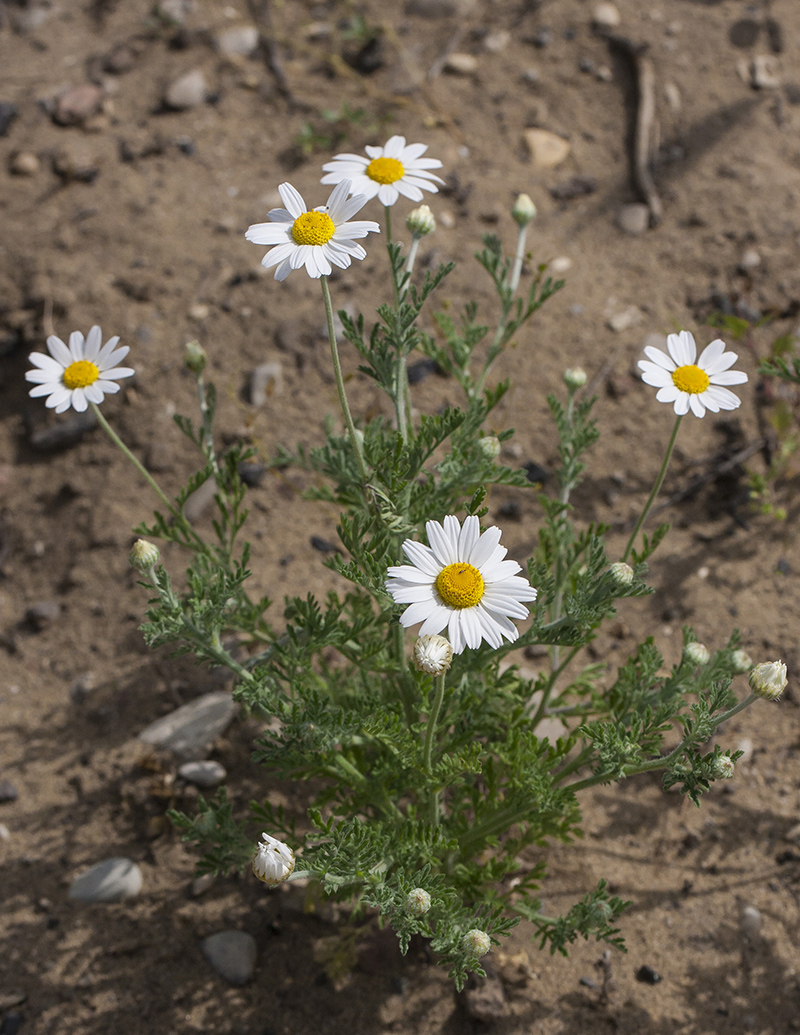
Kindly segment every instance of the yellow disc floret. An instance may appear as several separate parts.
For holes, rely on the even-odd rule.
[[[483,578],[479,570],[470,564],[464,563],[455,563],[447,566],[438,574],[435,584],[437,591],[443,602],[451,607],[458,609],[472,607],[478,604],[484,593],[485,586]]]
[[[383,184],[391,184],[402,178],[405,172],[403,165],[399,160],[387,157],[380,157],[370,162],[366,169],[366,175],[374,181]]]
[[[93,362],[86,360],[80,360],[72,363],[64,370],[63,377],[63,382],[66,387],[71,390],[79,388],[84,388],[94,383],[100,376],[100,372],[97,366]]]
[[[703,392],[708,388],[710,381],[708,376],[701,368],[693,364],[678,367],[672,374],[673,383],[680,391],[692,394],[699,394]]]
[[[323,246],[333,237],[336,227],[331,218],[326,212],[310,211],[301,215],[294,221],[291,232],[292,239],[299,245]]]

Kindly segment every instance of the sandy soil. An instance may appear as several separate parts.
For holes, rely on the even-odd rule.
[[[602,438],[575,506],[582,519],[610,522],[616,549],[654,478],[673,417],[631,373],[647,335],[687,327],[709,341],[704,322],[714,310],[772,317],[739,351],[751,381],[735,414],[685,425],[662,498],[674,530],[652,565],[657,595],[626,607],[592,649],[612,667],[647,633],[674,659],[684,622],[711,648],[722,645],[735,624],[752,656],[800,668],[796,477],[778,489],[787,521],[755,516],[747,504],[747,473],[765,471],[771,386],[758,383],[757,363],[777,333],[795,332],[800,298],[800,73],[800,10],[794,1],[618,0],[621,35],[650,46],[661,136],[655,179],[665,208],[661,225],[631,236],[615,224],[621,206],[636,201],[629,161],[635,94],[629,59],[592,31],[592,3],[459,0],[270,5],[275,50],[228,58],[215,47],[219,33],[257,17],[244,1],[172,4],[182,25],[154,17],[146,0],[60,0],[40,7],[0,3],[1,93],[18,113],[0,138],[0,352],[0,706],[3,773],[19,795],[1,804],[0,1032],[44,1035],[212,1032],[261,1035],[462,1033],[481,1029],[546,1035],[747,1032],[776,1035],[800,1029],[798,695],[792,684],[779,705],[760,704],[731,722],[719,742],[748,751],[732,782],[710,793],[699,810],[644,778],[587,799],[584,841],[552,850],[547,908],[565,909],[603,876],[633,904],[623,923],[628,955],[580,944],[568,961],[540,954],[521,926],[504,954],[492,954],[484,1007],[454,990],[419,947],[402,962],[383,938],[370,943],[348,981],[331,983],[324,970],[325,940],[340,930],[327,916],[298,914],[288,895],[268,894],[251,879],[220,879],[200,896],[191,893],[194,862],[162,816],[170,800],[191,808],[190,791],[165,798],[163,775],[147,770],[136,734],[149,722],[220,683],[217,675],[144,648],[138,629],[145,601],[126,560],[131,528],[149,515],[152,500],[98,428],[47,449],[47,428],[64,427],[26,394],[27,354],[54,330],[62,336],[96,322],[130,346],[136,381],[103,411],[169,490],[177,489],[197,460],[170,421],[174,412],[193,413],[193,384],[182,366],[183,345],[195,336],[205,345],[219,391],[221,440],[245,435],[267,459],[279,444],[318,443],[322,414],[337,414],[317,285],[297,273],[283,286],[262,275],[244,228],[264,218],[283,179],[323,202],[319,168],[327,156],[403,133],[442,160],[448,188],[430,201],[441,224],[425,258],[461,262],[443,295],[458,307],[470,293],[492,306],[471,254],[487,229],[514,240],[508,210],[517,191],[529,191],[540,210],[530,242],[536,261],[571,260],[566,286],[496,368],[514,381],[496,424],[517,428],[510,462],[551,464],[556,440],[542,401],[568,366],[583,365],[597,381]],[[270,472],[251,493],[254,589],[276,598],[335,584],[309,537],[335,538],[336,513],[300,498],[306,475]],[[68,884],[87,865],[111,855],[129,856],[144,869],[144,891],[129,903],[88,907],[67,901]],[[255,721],[237,722],[215,749],[235,800],[294,795],[248,761]],[[202,937],[231,926],[256,937],[259,958],[253,982],[234,989],[213,973],[198,948]],[[532,552],[540,516],[534,496],[514,490],[493,496],[492,511],[520,560]],[[336,304],[368,308],[380,298],[386,254],[373,246],[367,260],[332,282]],[[531,126],[563,135],[571,152],[556,168],[539,168],[522,141]],[[208,98],[185,111],[164,109],[165,88],[193,68],[204,73]],[[283,381],[262,408],[251,406],[245,390],[253,367],[280,361]],[[459,398],[452,382],[429,376],[415,391],[422,412]],[[384,405],[346,354],[355,411],[364,415]],[[362,57],[346,31],[356,15],[383,31],[377,48]],[[562,201],[550,194],[576,176],[594,180],[594,192]],[[440,66],[450,51],[474,56],[474,71],[457,75]],[[754,88],[749,64],[758,56],[774,83]],[[63,92],[92,82],[100,91],[73,95],[67,112]],[[615,332],[607,321],[632,307],[629,326]],[[518,522],[496,517],[509,500],[519,503]],[[184,558],[168,547],[164,561],[178,577]],[[644,964],[662,976],[656,985],[635,979]],[[759,910],[760,928],[740,922],[745,906]]]

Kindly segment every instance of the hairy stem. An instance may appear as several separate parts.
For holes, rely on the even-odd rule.
[[[649,497],[624,550],[621,560],[626,561],[638,534],[659,491],[663,482],[675,443],[677,435],[682,419],[682,415],[678,415],[676,419],[663,462],[655,483]]]

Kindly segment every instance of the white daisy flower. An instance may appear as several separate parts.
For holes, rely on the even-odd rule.
[[[733,410],[740,406],[740,398],[723,386],[745,383],[749,379],[744,372],[728,370],[738,358],[734,352],[725,352],[725,343],[720,339],[715,339],[705,348],[696,363],[696,346],[694,337],[689,331],[667,336],[667,347],[669,355],[652,346],[645,347],[644,352],[652,362],[639,361],[644,382],[659,389],[656,397],[659,402],[673,403],[676,415],[685,415],[690,409],[698,417],[703,417],[706,409],[715,413],[721,410]]]
[[[348,221],[368,200],[359,193],[347,200],[351,189],[351,180],[343,180],[331,193],[327,205],[308,211],[300,193],[288,182],[280,185],[278,189],[285,208],[272,210],[267,214],[270,222],[251,225],[246,232],[246,239],[256,244],[277,246],[262,259],[262,265],[266,268],[277,266],[275,279],[283,282],[292,270],[305,266],[308,276],[315,278],[332,273],[332,265],[342,268],[349,267],[353,258],[364,259],[367,253],[354,239],[366,237],[369,232],[380,232],[379,225],[373,221]]]
[[[289,878],[295,867],[295,858],[294,853],[286,844],[264,832],[262,832],[262,842],[258,844],[252,863],[253,873],[260,880],[270,886],[276,886]]]
[[[438,192],[437,184],[443,184],[443,180],[428,171],[443,166],[439,160],[421,157],[427,149],[427,145],[421,144],[406,145],[405,136],[391,136],[384,147],[370,146],[365,147],[367,157],[350,153],[340,153],[322,167],[327,174],[320,182],[324,184],[338,184],[346,178],[352,181],[351,190],[365,195],[368,200],[377,196],[382,205],[394,206],[401,194],[416,203],[424,198],[421,188],[433,192]]]
[[[481,534],[478,516],[467,516],[462,527],[457,517],[451,515],[444,518],[444,525],[432,520],[425,524],[430,547],[409,539],[403,543],[403,550],[412,564],[389,567],[386,588],[397,604],[410,604],[400,618],[401,626],[408,627],[421,622],[420,636],[440,633],[446,626],[454,653],[461,654],[466,647],[477,648],[484,639],[495,648],[501,647],[503,636],[512,643],[520,634],[510,618],[525,619],[530,613],[522,602],[536,600],[537,592],[524,577],[516,576],[522,567],[514,560],[504,560],[507,550],[499,545],[501,530],[494,525]]]
[[[31,397],[49,396],[45,405],[60,414],[72,406],[78,412],[85,411],[89,403],[101,404],[105,394],[117,393],[121,387],[116,380],[134,375],[134,369],[117,365],[128,355],[129,346],[117,347],[119,336],[111,337],[101,349],[102,335],[101,328],[95,324],[86,337],[78,330],[71,333],[68,346],[55,335],[49,336],[46,342],[50,355],[34,352],[28,356],[37,369],[26,371],[25,379],[37,386],[29,391]]]

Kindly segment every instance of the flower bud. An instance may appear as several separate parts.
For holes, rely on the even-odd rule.
[[[754,664],[753,660],[745,650],[741,649],[737,649],[733,653],[731,657],[732,664],[735,672],[741,674],[749,671],[753,668]]]
[[[703,643],[695,642],[691,642],[685,645],[683,653],[685,659],[696,666],[706,665],[710,659],[710,653]]]
[[[527,226],[535,217],[537,213],[536,207],[532,201],[528,194],[523,193],[518,196],[511,210],[512,217],[517,224],[521,229]]]
[[[563,379],[569,390],[574,391],[585,386],[588,380],[586,372],[581,368],[569,368],[564,372]]]
[[[502,449],[502,445],[499,439],[495,436],[484,436],[478,440],[478,448],[487,460],[493,460],[498,457]]]
[[[266,833],[262,833],[262,841],[258,846],[253,858],[252,866],[254,875],[269,886],[275,886],[288,879],[295,867],[295,857],[293,851],[284,843]]]
[[[132,566],[142,573],[147,573],[151,571],[159,561],[159,550],[155,545],[143,539],[138,539],[134,544],[129,554],[129,561]]]
[[[491,940],[489,935],[485,932],[479,929],[471,929],[462,937],[462,946],[469,955],[475,957],[481,957],[488,953],[491,947]]]
[[[716,779],[729,779],[734,776],[735,764],[733,760],[727,755],[719,755],[714,758],[710,767],[712,775]]]
[[[184,363],[187,369],[196,375],[200,375],[204,371],[207,361],[207,354],[198,341],[194,340],[186,344],[184,356]]]
[[[452,661],[453,651],[451,643],[444,637],[436,634],[419,636],[414,647],[414,664],[418,671],[437,676],[447,671]]]
[[[787,685],[787,667],[782,661],[768,663],[761,663],[754,666],[750,673],[749,680],[750,687],[754,694],[768,700],[777,700]]]
[[[627,586],[633,583],[634,577],[634,572],[631,566],[624,562],[615,562],[609,567],[608,572],[614,582],[621,586]]]
[[[419,917],[427,913],[431,906],[431,897],[429,893],[421,888],[414,888],[408,893],[405,903],[405,908],[408,913],[416,917]]]
[[[406,227],[413,236],[418,237],[422,237],[435,231],[436,227],[436,223],[434,215],[430,208],[427,204],[422,204],[413,210],[406,219]]]

